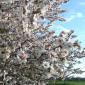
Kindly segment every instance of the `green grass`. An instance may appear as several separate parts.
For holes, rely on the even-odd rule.
[[[62,81],[54,81],[56,82],[50,81],[48,85],[85,85],[85,81],[76,81],[72,80],[74,81],[64,81],[66,82]]]

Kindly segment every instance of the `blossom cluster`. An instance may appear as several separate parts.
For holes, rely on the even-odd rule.
[[[63,66],[66,62],[72,62],[72,60],[75,56],[75,54],[77,58],[84,56],[84,51],[79,51],[81,48],[80,44],[78,41],[72,40],[75,36],[73,30],[68,31],[62,31],[59,35],[55,35],[55,32],[49,30],[51,23],[57,20],[64,21],[66,20],[59,16],[62,13],[66,11],[62,9],[61,10],[60,5],[67,2],[69,0],[7,0],[3,0],[1,1],[0,2],[0,27],[0,72],[0,76],[2,80],[4,84],[9,85],[44,85],[48,82],[46,80],[53,78],[55,79],[61,77],[62,79],[64,75],[64,71]],[[46,21],[47,23],[47,24],[45,23]]]

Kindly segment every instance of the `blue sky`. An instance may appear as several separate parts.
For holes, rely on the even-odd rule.
[[[85,0],[70,0],[67,4],[63,4],[63,8],[64,8],[68,11],[62,14],[62,15],[66,20],[66,22],[61,22],[57,21],[53,23],[52,30],[53,28],[56,32],[57,33],[58,33],[63,30],[66,29],[73,29],[74,30],[76,35],[77,35],[77,39],[79,39],[79,41],[83,42],[81,44],[84,48],[85,46],[85,25],[84,27],[85,23],[85,15],[84,17],[85,11]],[[84,71],[85,69],[85,58],[81,60],[82,62],[82,64],[78,65],[78,67],[83,68]],[[85,77],[85,73],[81,74],[83,75],[79,75],[77,76]]]

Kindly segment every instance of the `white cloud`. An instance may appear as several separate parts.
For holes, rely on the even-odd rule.
[[[69,22],[73,20],[74,18],[75,20],[75,15],[71,15],[70,17],[66,18],[66,22]]]
[[[82,18],[83,17],[83,13],[79,12],[72,14],[70,17],[66,18],[66,22],[69,22],[77,18]]]
[[[80,12],[76,14],[76,17],[81,18],[83,17],[83,13]]]
[[[61,25],[57,25],[57,28],[62,31],[62,30],[68,32],[71,30],[65,28]]]
[[[61,29],[65,29],[63,26],[59,25],[57,25],[57,28]]]
[[[79,2],[79,5],[84,6],[85,6],[85,2],[83,1],[84,2]]]

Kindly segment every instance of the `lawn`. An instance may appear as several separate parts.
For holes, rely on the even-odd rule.
[[[85,81],[76,81],[72,80],[74,81],[64,81],[66,82],[62,81],[55,81],[55,83],[51,81],[50,81],[48,85],[85,85]]]

